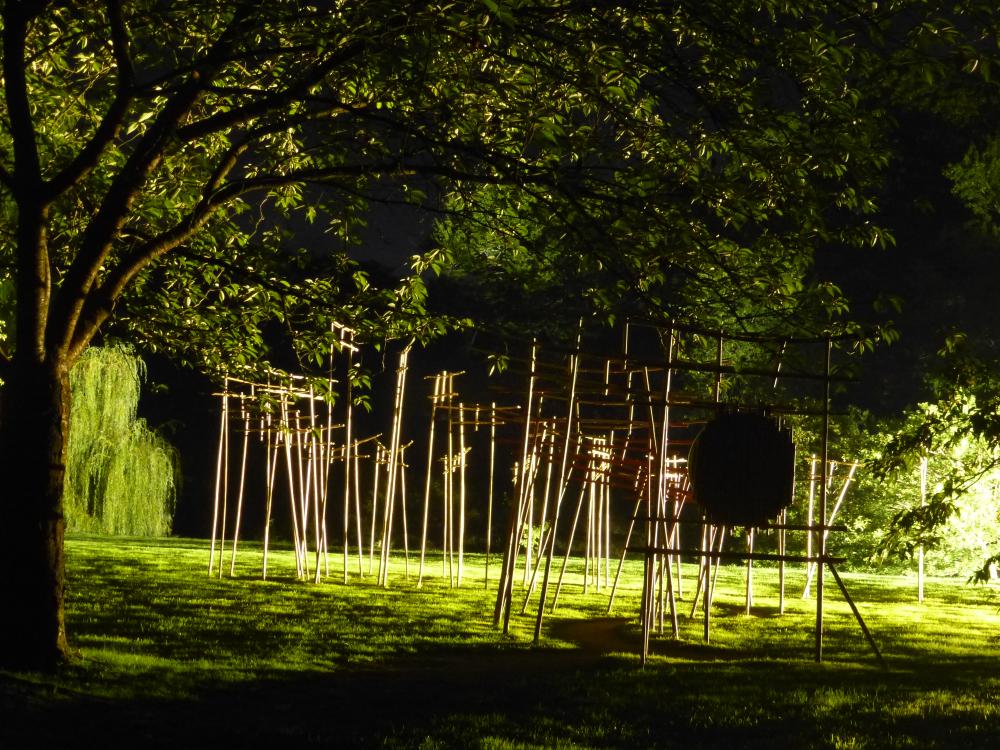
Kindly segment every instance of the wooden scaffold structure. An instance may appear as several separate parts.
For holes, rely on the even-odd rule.
[[[702,605],[705,641],[710,640],[712,596],[722,560],[742,561],[746,567],[746,612],[753,607],[753,562],[763,560],[779,563],[780,609],[784,611],[785,563],[806,563],[807,583],[816,579],[815,659],[822,660],[825,571],[829,570],[879,661],[882,656],[835,566],[843,561],[828,554],[827,540],[858,464],[852,464],[829,513],[827,495],[838,463],[828,458],[831,383],[843,379],[832,370],[833,337],[782,340],[701,330],[689,327],[628,324],[620,351],[612,356],[586,351],[579,338],[575,347],[564,350],[533,343],[530,355],[515,361],[528,383],[523,413],[520,470],[509,520],[494,614],[495,624],[509,630],[517,568],[522,564],[523,614],[537,596],[534,635],[537,642],[545,613],[555,610],[582,516],[585,520],[583,559],[583,590],[608,591],[610,613],[628,551],[644,556],[641,614],[643,663],[648,656],[651,633],[665,631],[668,620],[673,637],[678,637],[678,600],[683,597],[682,559],[699,562],[690,616]],[[791,416],[820,420],[821,458],[814,462],[810,490],[818,499],[804,524],[788,524],[787,512],[794,490],[795,447],[784,421]],[[611,492],[631,496],[631,517],[616,573],[611,581]],[[787,532],[805,532],[806,554],[790,554],[787,545]],[[777,532],[777,553],[755,550],[758,534]],[[726,540],[734,528],[746,528],[745,550],[727,549]],[[824,351],[823,368],[810,369],[802,364],[808,349]],[[779,384],[798,384],[797,399],[782,404],[777,396]],[[803,407],[802,384],[820,383],[822,394]],[[682,544],[682,528],[694,526],[700,533],[699,544]],[[757,457],[778,466],[772,475],[757,473]],[[560,522],[575,487],[576,502],[568,524]],[[561,564],[554,565],[559,534],[563,534]],[[729,483],[711,478],[729,473],[738,475]],[[742,361],[730,361],[726,346],[731,346]],[[637,527],[644,529],[644,538],[634,539]],[[774,455],[760,456],[761,444]],[[699,538],[687,528],[685,539]],[[739,400],[740,387],[750,395]]]

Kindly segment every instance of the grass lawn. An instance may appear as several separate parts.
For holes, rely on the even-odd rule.
[[[260,550],[248,544],[237,561],[236,578],[208,578],[207,542],[177,539],[151,540],[69,538],[68,630],[83,658],[57,676],[0,673],[0,748],[82,746],[97,742],[152,747],[213,747],[750,748],[995,748],[1000,746],[1000,602],[997,590],[939,578],[929,581],[926,602],[917,605],[912,578],[845,574],[845,579],[889,664],[881,670],[829,576],[824,664],[812,662],[814,602],[801,599],[803,570],[790,571],[786,615],[777,614],[776,570],[757,569],[754,615],[744,615],[742,568],[723,568],[713,612],[711,645],[703,644],[701,618],[689,619],[694,566],[687,570],[679,641],[656,635],[647,667],[638,662],[639,563],[630,566],[609,617],[606,591],[583,596],[578,561],[572,561],[556,614],[547,615],[544,642],[532,648],[533,605],[525,617],[518,614],[524,593],[517,589],[511,635],[506,638],[491,626],[498,561],[484,587],[484,557],[468,555],[463,587],[450,589],[439,555],[430,558],[424,586],[416,588],[416,559],[406,580],[402,557],[394,557],[389,589],[381,589],[368,574],[360,580],[354,559],[350,585],[343,585],[339,558],[330,557],[334,575],[320,586],[295,582],[290,553],[272,555],[269,581],[259,580]]]

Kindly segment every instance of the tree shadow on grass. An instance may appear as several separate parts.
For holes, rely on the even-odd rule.
[[[935,691],[946,688],[975,692],[971,676],[987,674],[991,664],[985,659],[911,673],[883,671],[854,664],[813,665],[805,662],[752,659],[718,650],[716,659],[693,659],[667,648],[641,670],[635,657],[594,653],[588,648],[509,648],[451,645],[358,668],[293,673],[265,672],[252,681],[201,684],[185,699],[155,699],[155,672],[134,675],[127,699],[103,699],[0,681],[4,719],[0,729],[3,747],[76,746],[87,740],[154,747],[284,747],[291,743],[313,747],[534,747],[821,748],[842,746],[952,748],[995,748],[1000,740],[1000,725],[949,706],[934,702]]]

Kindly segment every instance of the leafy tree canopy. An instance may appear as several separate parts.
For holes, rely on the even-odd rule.
[[[577,4],[522,2],[400,5],[380,2],[270,3],[109,3],[6,3],[3,17],[5,90],[0,179],[8,266],[21,296],[16,348],[78,356],[111,319],[147,343],[204,364],[252,364],[268,356],[261,326],[275,320],[296,332],[302,356],[326,351],[331,321],[356,327],[367,337],[430,335],[449,322],[424,316],[424,284],[414,275],[393,289],[375,288],[350,257],[372,198],[407,201],[452,217],[441,243],[446,250],[474,247],[474,266],[519,265],[497,247],[511,242],[551,290],[568,281],[604,310],[628,303],[681,316],[778,319],[812,304],[804,293],[812,251],[818,242],[879,243],[885,238],[868,220],[875,177],[885,160],[877,114],[858,87],[867,54],[857,40],[874,20],[869,6],[843,6],[836,14],[803,2]],[[836,289],[819,290],[820,306],[843,312]],[[415,258],[414,272],[443,267],[441,254]]]

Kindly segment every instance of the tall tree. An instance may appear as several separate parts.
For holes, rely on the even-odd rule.
[[[9,573],[0,584],[0,666],[57,665],[68,653],[64,622],[63,497],[69,404],[67,372],[96,337],[113,324],[150,346],[216,369],[267,362],[266,328],[277,323],[293,334],[299,354],[322,357],[332,343],[331,322],[347,324],[372,337],[429,335],[447,324],[424,315],[421,271],[443,266],[439,250],[416,258],[412,275],[392,289],[376,289],[349,257],[371,201],[407,201],[502,236],[514,218],[534,228],[519,235],[524,251],[565,278],[587,275],[586,295],[609,304],[621,294],[675,314],[704,304],[744,322],[753,306],[792,311],[800,303],[816,242],[878,242],[879,231],[867,221],[874,177],[883,163],[879,119],[855,86],[868,49],[857,40],[874,21],[872,6],[771,0],[591,3],[522,0],[403,4],[381,0],[256,3],[245,0],[57,2],[6,0],[2,5],[3,102],[0,111],[0,204],[3,260],[16,289],[13,331],[5,355],[0,467],[8,483],[0,508],[0,563]]]

